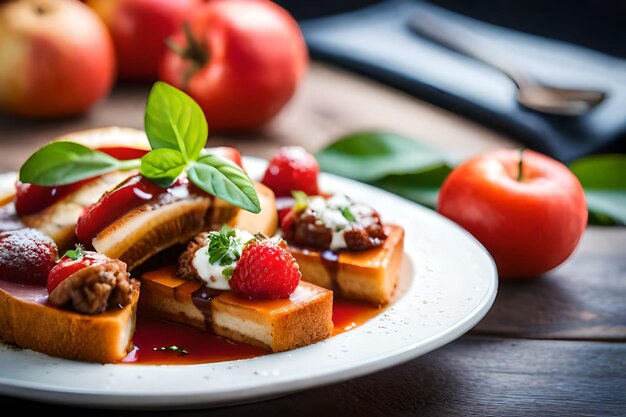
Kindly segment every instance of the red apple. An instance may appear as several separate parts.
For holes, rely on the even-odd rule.
[[[84,112],[93,104],[109,92],[114,80],[115,60],[112,40],[104,24],[90,8],[78,1],[72,0],[17,0],[8,2],[0,2],[0,109],[23,116],[61,116]]]
[[[85,2],[96,11],[107,25],[114,40],[118,64],[118,75],[120,79],[140,81],[152,81],[157,79],[159,63],[162,56],[166,49],[166,39],[180,29],[183,23],[194,9],[203,2],[199,0],[89,0]]]

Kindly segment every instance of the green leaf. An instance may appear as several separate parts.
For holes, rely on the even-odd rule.
[[[299,211],[303,211],[307,208],[308,204],[308,196],[305,192],[296,190],[297,191],[292,191],[292,195],[295,200],[295,204],[293,206],[293,210],[299,212]]]
[[[192,161],[197,159],[206,143],[208,135],[208,127],[203,111],[195,101],[185,93],[170,85],[159,81],[153,86],[147,100],[144,122],[146,132],[152,149],[171,149],[179,151],[186,161]]]
[[[258,197],[253,182],[239,166],[227,159],[217,155],[212,154],[202,156],[195,162],[191,162],[188,168],[187,173],[190,179],[194,184],[208,193],[216,196],[234,205],[254,213],[259,213],[261,209]]]
[[[315,154],[321,170],[365,182],[370,182],[381,179],[389,175],[402,175],[420,171],[428,167],[435,165],[447,164],[447,158],[440,152],[424,145],[413,139],[395,134],[383,132],[365,132],[351,135],[341,139]]]
[[[585,189],[600,189],[626,192],[626,155],[618,154],[608,154],[604,155],[599,155],[591,156],[579,159],[570,164],[570,169],[577,177]]]
[[[208,236],[209,242],[208,248],[209,262],[212,265],[218,265],[225,266],[234,264],[241,256],[242,248],[244,244],[233,229],[223,230],[210,232]]]
[[[344,218],[350,222],[356,222],[356,219],[354,215],[349,208],[350,207],[342,207],[340,211]]]
[[[141,160],[141,174],[145,177],[164,187],[170,186],[183,171],[187,164],[182,154],[177,150],[163,148],[154,150],[145,155]]]
[[[79,244],[76,244],[74,250],[68,250],[65,252],[65,256],[66,256],[73,260],[78,260],[78,259],[83,257],[84,255],[84,249],[83,245]]]
[[[444,163],[426,168],[421,171],[405,175],[392,175],[378,181],[371,183],[374,185],[418,203],[430,208],[436,209],[439,190],[444,181],[453,169]]]
[[[591,190],[585,190],[585,194],[589,213],[589,223],[601,225],[626,225],[626,192]]]
[[[120,161],[104,153],[74,142],[59,141],[48,144],[37,151],[23,164],[20,170],[20,181],[43,186],[54,186],[68,184],[94,177],[119,169],[129,169],[138,167],[139,160]]]
[[[626,225],[626,155],[618,154],[608,154],[591,156],[579,159],[571,164],[570,168],[580,181],[585,191],[589,213],[589,224],[618,225]]]

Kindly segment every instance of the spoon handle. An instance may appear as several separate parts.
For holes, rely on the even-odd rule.
[[[529,77],[513,65],[509,57],[491,42],[464,25],[454,22],[426,9],[420,9],[412,15],[408,25],[413,31],[457,52],[461,53],[499,70],[509,77],[518,87],[529,82]]]

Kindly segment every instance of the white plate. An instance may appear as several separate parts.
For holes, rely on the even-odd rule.
[[[323,191],[347,193],[355,199],[372,205],[380,211],[384,220],[402,225],[406,230],[405,255],[397,297],[393,304],[382,313],[360,327],[322,342],[292,351],[243,360],[199,365],[171,365],[93,364],[59,359],[28,350],[20,350],[0,344],[0,394],[54,403],[111,408],[179,408],[204,407],[247,402],[286,394],[371,373],[420,356],[454,340],[473,327],[486,313],[494,301],[497,287],[497,274],[492,259],[478,242],[458,226],[430,210],[388,193],[360,183],[330,175],[321,175],[320,184]],[[245,163],[252,177],[260,178],[266,162],[246,157]]]

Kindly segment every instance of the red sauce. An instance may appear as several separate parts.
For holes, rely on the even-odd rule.
[[[99,233],[121,216],[128,212],[149,202],[161,194],[173,191],[179,187],[188,187],[189,182],[187,178],[179,178],[174,184],[167,188],[163,188],[151,181],[140,175],[135,175],[126,180],[109,193],[105,194],[98,202],[88,208],[78,220],[76,228],[76,235],[83,244],[90,247],[93,238]]]
[[[194,329],[148,317],[139,315],[137,319],[137,325],[133,338],[134,348],[122,362],[127,363],[153,365],[176,365],[210,363],[251,358],[270,354],[271,352],[250,345],[232,342],[224,338]],[[381,312],[381,308],[374,307],[368,304],[342,299],[335,299],[333,303],[333,320],[335,327],[333,336],[358,327]],[[188,353],[183,353],[180,349],[184,349]],[[178,349],[169,349],[174,346]]]
[[[14,201],[17,214],[21,216],[36,213],[44,209],[97,177],[74,183],[60,186],[47,187],[24,183],[17,181],[16,186],[16,195]],[[140,158],[149,151],[139,149],[120,147],[110,147],[108,148],[99,148],[96,149],[120,160],[127,160]]]
[[[250,358],[264,355],[270,352],[260,348],[245,344],[231,342],[227,339],[191,328],[141,315],[138,315],[136,329],[132,339],[135,347],[123,361],[127,363],[144,364],[189,364],[208,363]],[[184,353],[180,351],[169,350],[173,345],[189,353]]]

